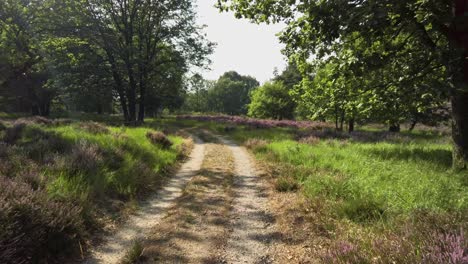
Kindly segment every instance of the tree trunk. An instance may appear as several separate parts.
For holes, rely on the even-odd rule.
[[[417,121],[415,120],[414,119],[411,123],[409,130],[411,132],[414,130],[417,124]]]
[[[452,110],[452,115],[453,119],[452,124],[452,134],[454,146],[453,153],[453,164],[456,169],[468,169],[468,159],[468,92],[464,91],[453,92],[453,95],[451,96]]]
[[[140,84],[140,94],[139,107],[138,118],[138,122],[144,123],[145,113],[145,94],[146,90],[144,84]]]
[[[401,129],[400,124],[391,124],[389,128],[389,132],[397,133],[401,131]]]
[[[122,78],[119,73],[117,67],[115,59],[110,48],[106,48],[105,50],[110,64],[113,77],[115,84],[115,89],[118,93],[121,106],[124,117],[125,122],[131,121],[129,119],[129,115],[127,101],[124,86],[123,88],[123,83]]]
[[[468,169],[468,58],[468,36],[467,23],[468,2],[465,0],[456,0],[454,3],[454,18],[449,31],[449,39],[453,55],[457,58],[456,63],[447,62],[448,73],[454,82],[454,87],[451,92],[452,116],[452,126],[453,150],[453,167],[456,169]]]
[[[352,119],[349,119],[348,124],[348,132],[350,133],[354,132],[355,126],[355,122],[354,118],[350,118]]]

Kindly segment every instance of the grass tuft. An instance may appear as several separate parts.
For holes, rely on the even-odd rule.
[[[121,262],[121,264],[133,264],[137,263],[141,260],[143,253],[144,248],[143,247],[142,243],[139,241],[134,241],[132,246],[131,247],[127,252],[125,255],[125,256]]]

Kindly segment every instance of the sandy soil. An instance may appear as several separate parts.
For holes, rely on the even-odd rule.
[[[183,196],[179,198],[177,204],[170,209],[167,216],[154,228],[148,240],[144,242],[144,249],[141,262],[146,263],[218,263],[219,256],[225,246],[227,234],[226,225],[232,199],[231,190],[234,164],[232,154],[227,147],[221,144],[207,144],[206,156],[199,174],[192,179],[185,189]]]
[[[274,218],[268,209],[267,188],[261,178],[257,176],[255,167],[251,158],[245,149],[236,145],[231,141],[221,138],[220,141],[229,146],[234,156],[235,164],[235,178],[233,191],[235,195],[233,203],[233,209],[230,216],[230,221],[228,225],[230,233],[224,255],[224,263],[271,263],[270,252],[270,244],[277,233],[273,228]]]
[[[152,198],[141,204],[140,209],[137,214],[130,217],[126,224],[110,237],[106,238],[102,245],[91,252],[91,257],[84,262],[86,263],[118,263],[136,240],[144,238],[147,233],[158,223],[165,214],[168,208],[173,205],[177,198],[181,196],[183,188],[189,181],[199,170],[204,159],[205,149],[204,143],[195,137],[194,147],[189,160],[184,164],[176,175]]]

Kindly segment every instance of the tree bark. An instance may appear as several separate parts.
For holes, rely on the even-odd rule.
[[[468,91],[455,91],[451,97],[452,109],[452,115],[453,119],[452,124],[452,134],[454,146],[453,153],[453,162],[454,168],[459,169],[468,169]]]
[[[414,121],[413,119],[410,125],[409,131],[412,132],[415,128],[417,124],[417,122],[415,118]]]
[[[466,14],[468,11],[468,1],[464,0],[454,0],[454,18],[449,30],[449,37],[451,50],[455,58],[458,58],[455,63],[447,63],[449,77],[453,79],[454,86],[451,92],[452,116],[452,126],[453,150],[453,167],[456,169],[468,169],[468,58],[468,18]]]
[[[355,128],[355,122],[354,118],[350,118],[352,119],[349,119],[348,124],[348,132],[350,133],[354,132]]]
[[[145,110],[146,86],[146,80],[147,76],[146,71],[144,68],[143,71],[140,77],[140,94],[139,107],[138,118],[138,122],[144,123],[145,114]]]

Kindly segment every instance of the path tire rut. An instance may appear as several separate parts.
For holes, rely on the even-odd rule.
[[[135,240],[143,239],[145,235],[158,223],[165,214],[168,208],[172,206],[177,198],[181,196],[185,185],[189,182],[192,177],[197,174],[201,167],[205,154],[205,146],[202,140],[195,137],[193,150],[188,161],[184,163],[176,175],[170,179],[168,183],[152,198],[141,204],[141,209],[135,215],[131,216],[125,225],[113,235],[105,240],[103,244],[91,252],[91,256],[83,263],[119,263],[125,255],[125,254],[132,246]]]

